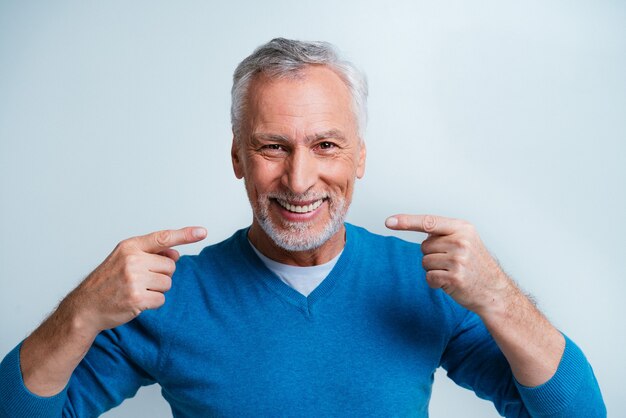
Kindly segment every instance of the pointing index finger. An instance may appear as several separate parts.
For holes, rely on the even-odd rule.
[[[437,235],[450,235],[454,233],[458,230],[457,220],[440,216],[432,215],[417,215],[400,214],[387,218],[385,223],[388,228],[395,230],[407,230],[427,233]]]
[[[200,227],[186,227],[176,230],[162,230],[145,235],[136,237],[136,242],[141,250],[152,253],[158,253],[174,246],[192,243],[199,241],[205,238],[207,234],[206,228]]]

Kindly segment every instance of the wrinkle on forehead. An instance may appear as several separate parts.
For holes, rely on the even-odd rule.
[[[333,70],[323,66],[304,69],[298,79],[272,79],[261,74],[251,83],[248,99],[247,129],[250,134],[268,133],[305,138],[321,135],[333,130],[342,132],[342,137],[357,135],[356,122],[349,90],[343,81]]]

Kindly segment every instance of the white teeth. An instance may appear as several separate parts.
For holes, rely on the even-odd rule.
[[[293,205],[283,200],[277,199],[277,202],[284,208],[292,212],[299,213],[307,213],[312,211],[316,209],[323,203],[323,198],[311,204],[303,206]]]

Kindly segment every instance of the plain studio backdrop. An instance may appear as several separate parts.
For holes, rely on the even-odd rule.
[[[395,234],[384,227],[384,218],[395,213],[430,213],[466,219],[475,224],[487,246],[525,290],[533,294],[546,315],[581,346],[595,369],[611,417],[626,416],[626,403],[623,396],[625,330],[626,167],[626,4],[621,1],[531,1],[345,2],[322,0],[293,2],[272,0],[259,2],[53,1],[0,1],[0,358],[22,339],[124,238],[165,228],[204,224],[210,233],[203,243],[180,248],[187,254],[224,239],[252,221],[242,182],[233,176],[229,154],[231,135],[229,117],[231,77],[236,64],[258,46],[276,36],[333,42],[367,73],[370,86],[367,171],[357,187],[348,220],[381,234]],[[497,417],[494,406],[452,383],[441,370],[436,376],[431,405],[432,417]],[[104,416],[110,417],[171,416],[156,384]],[[405,239],[421,242],[423,234],[397,233]]]

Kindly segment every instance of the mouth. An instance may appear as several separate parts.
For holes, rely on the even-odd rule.
[[[288,211],[293,213],[304,214],[312,212],[319,208],[323,203],[325,199],[323,198],[315,201],[309,202],[298,202],[298,204],[294,204],[282,199],[275,199],[276,202],[283,208]]]

